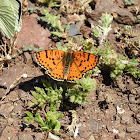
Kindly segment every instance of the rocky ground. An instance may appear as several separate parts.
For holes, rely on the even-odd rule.
[[[33,97],[30,92],[30,90],[34,90],[34,87],[41,85],[41,79],[46,79],[46,77],[34,61],[32,52],[26,52],[19,54],[16,50],[12,59],[12,60],[4,62],[1,68],[0,79],[0,95],[1,99],[0,106],[0,140],[24,140],[28,139],[30,140],[59,139],[70,140],[68,139],[86,140],[111,140],[115,139],[124,140],[136,140],[140,139],[140,81],[128,74],[124,74],[121,78],[117,78],[117,84],[114,84],[113,80],[109,76],[104,68],[102,71],[96,78],[98,85],[96,89],[92,93],[88,95],[87,100],[91,103],[89,104],[74,105],[69,102],[70,110],[59,110],[64,113],[64,117],[60,119],[61,128],[57,136],[50,132],[43,131],[38,129],[38,124],[34,122],[29,123],[25,122],[25,114]],[[77,26],[77,30],[82,34],[78,35],[76,32],[73,36],[78,44],[81,44],[77,41],[79,36],[90,37],[91,32],[92,32],[90,24],[99,25],[98,21],[103,13],[107,12],[113,15],[112,29],[107,38],[114,50],[121,54],[130,58],[136,58],[140,60],[139,54],[140,48],[134,48],[132,52],[128,47],[123,48],[122,44],[127,42],[116,39],[115,31],[116,27],[122,29],[127,24],[132,26],[132,35],[131,42],[138,42],[138,36],[140,32],[140,22],[137,20],[140,19],[140,4],[139,0],[134,0],[134,5],[127,5],[121,0],[117,0],[113,2],[110,0],[94,0],[87,6],[82,15],[74,15],[71,11],[67,12],[67,15],[62,12],[60,20],[64,23],[70,22]],[[16,44],[18,50],[22,50],[23,46],[33,44],[37,48],[41,46],[46,50],[50,47],[54,47],[59,43],[63,44],[61,40],[55,42],[54,39],[50,38],[51,33],[47,28],[45,29],[38,23],[37,18],[42,12],[41,4],[34,1],[23,0],[23,7],[22,28],[20,32],[17,36]],[[58,15],[60,8],[50,8],[49,6],[48,11]],[[66,129],[70,125],[74,125],[73,132]],[[29,9],[34,8],[35,6],[39,9],[35,12]],[[66,10],[62,5],[61,11]],[[78,129],[77,137],[74,135]],[[54,81],[57,85],[58,82]]]

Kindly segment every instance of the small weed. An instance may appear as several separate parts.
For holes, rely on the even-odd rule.
[[[61,102],[62,98],[62,94],[64,91],[60,86],[59,90],[56,85],[54,85],[54,89],[47,81],[43,80],[42,80],[44,88],[35,87],[35,90],[37,91],[31,91],[32,95],[35,99],[36,100],[32,100],[32,102],[29,107],[32,108],[36,108],[37,111],[35,115],[31,112],[28,111],[26,112],[27,116],[25,119],[28,123],[32,121],[34,121],[38,123],[42,130],[56,132],[54,131],[59,131],[60,127],[61,126],[59,121],[58,120],[58,119],[63,117],[63,114],[56,111],[59,109]],[[87,95],[93,90],[96,88],[96,80],[88,77],[89,78],[83,78],[79,80],[75,80],[77,84],[67,84],[67,90],[65,90],[66,91],[65,96],[68,99],[70,99],[70,102],[81,104],[82,103],[89,103],[86,99]],[[49,111],[45,112],[47,107]],[[34,110],[33,112],[35,112]]]
[[[70,98],[70,102],[81,104],[82,103],[90,103],[88,102],[90,101],[86,100],[87,96],[91,91],[96,89],[96,80],[89,77],[85,78],[84,78],[77,80],[76,79],[76,83],[72,88],[68,88],[67,90],[66,97],[69,98]]]
[[[0,48],[0,69],[2,69],[6,63],[8,65],[10,61],[11,61],[13,57],[15,57],[14,53],[15,49],[15,47],[13,39],[11,39],[9,43],[5,41],[4,43],[1,43]]]
[[[98,38],[99,38],[99,41],[101,45],[106,38],[108,34],[108,33],[112,28],[111,29],[111,24],[113,20],[113,16],[110,14],[105,13],[104,15],[103,13],[99,21],[99,23],[102,25],[95,26],[92,24],[91,23],[91,27],[93,30],[94,35]]]
[[[135,41],[131,41],[134,36],[133,30],[131,26],[129,25],[125,25],[124,28],[122,28],[116,27],[115,30],[116,35],[117,39],[118,41],[119,39],[120,45],[122,48],[123,49],[127,50],[126,52],[130,58],[136,57],[139,56],[140,53],[139,40],[134,42]]]
[[[38,6],[37,8],[36,6],[32,8],[28,8],[28,9],[30,12],[34,12],[38,10]]]
[[[135,4],[134,0],[123,0],[125,1],[125,5],[131,5]]]
[[[37,0],[41,3],[44,3],[48,5],[48,7],[60,7],[60,4],[58,3],[61,3],[61,0]]]
[[[43,8],[43,11],[46,17],[46,18],[44,19],[45,18],[40,18],[41,20],[46,21],[46,19],[47,17],[47,20],[50,24],[51,22],[52,27],[56,29],[58,31],[52,32],[50,33],[59,37],[66,38],[68,35],[68,31],[70,27],[68,23],[66,27],[61,24],[60,17],[58,16],[53,15],[49,13],[48,12],[46,8]]]
[[[27,51],[31,52],[32,51],[39,52],[43,50],[43,47],[38,48],[40,49],[35,48],[33,44],[31,44],[30,47],[26,45],[23,46],[23,50],[18,50],[21,55],[22,53]]]
[[[63,114],[56,111],[56,108],[59,108],[61,102],[63,89],[60,86],[59,90],[55,84],[54,86],[54,90],[51,86],[47,81],[42,80],[45,88],[45,91],[43,88],[35,87],[36,91],[31,91],[32,94],[35,99],[36,100],[32,100],[32,104],[31,102],[30,107],[33,107],[38,106],[42,108],[41,111],[42,112],[40,116],[39,110],[35,115],[35,118],[34,115],[30,112],[26,112],[27,116],[29,116],[24,119],[28,122],[33,121],[37,122],[40,126],[42,130],[48,131],[50,130],[55,131],[59,131],[60,127],[60,121],[59,123],[58,119],[63,117]],[[48,103],[49,105],[49,110],[46,114],[45,108]]]
[[[94,40],[91,38],[85,39],[81,38],[83,39],[80,38],[79,39],[84,47],[86,51],[87,50],[92,50],[90,49],[94,48]]]
[[[61,50],[66,52],[68,49],[66,46],[61,47],[63,46],[59,45],[57,45],[56,48],[57,50]]]
[[[139,63],[137,59],[130,60],[126,57],[120,54],[119,54],[112,49],[109,45],[109,43],[110,42],[106,41],[106,46],[105,48],[99,47],[93,52],[100,54],[98,55],[102,56],[100,58],[99,64],[97,65],[99,65],[99,69],[104,68],[102,67],[108,66],[110,69],[110,74],[111,78],[115,80],[117,76],[122,76],[122,73],[127,72],[128,72],[136,78],[140,78],[140,68],[137,68],[135,67],[139,65]]]
[[[89,9],[89,3],[93,2],[91,1],[93,0],[75,0],[67,1],[63,0],[62,2],[61,0],[61,5],[60,10],[62,13],[71,14],[78,13],[76,14],[83,13],[87,10],[88,7]]]

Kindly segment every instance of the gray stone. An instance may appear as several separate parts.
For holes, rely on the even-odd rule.
[[[135,98],[135,95],[130,94],[129,97],[129,102],[132,104],[138,103],[137,102]]]
[[[112,126],[108,125],[107,128],[107,129],[109,132],[113,132]]]
[[[136,116],[136,119],[139,124],[140,122],[140,114],[139,112]]]
[[[8,117],[10,115],[14,108],[13,104],[9,103],[5,104],[2,104],[0,107],[0,114],[5,116]]]
[[[131,126],[133,127],[127,127],[126,130],[127,133],[135,132],[139,131],[137,127],[135,126]]]
[[[91,132],[97,132],[102,129],[103,126],[102,123],[98,122],[95,120],[91,119],[89,122],[89,127],[88,127]]]
[[[88,140],[95,140],[94,136],[92,134]]]
[[[122,116],[121,119],[121,123],[124,124],[128,124],[130,120],[132,114],[128,112],[125,113],[120,116]]]
[[[118,134],[118,138],[120,139],[124,139],[126,134],[125,132],[121,132],[119,133]]]

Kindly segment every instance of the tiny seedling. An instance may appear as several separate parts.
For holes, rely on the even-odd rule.
[[[98,38],[99,38],[100,43],[101,45],[106,38],[108,34],[108,33],[112,28],[111,29],[111,24],[113,20],[113,16],[110,14],[105,13],[104,15],[103,13],[99,21],[100,25],[96,26],[95,27],[92,23],[91,26],[91,27],[93,30],[94,35]]]
[[[91,1],[93,0],[75,0],[67,1],[63,0],[61,1],[60,12],[62,12],[68,14],[72,14],[76,13],[79,14],[80,12],[80,14],[85,12],[87,10],[87,6],[89,9],[89,3],[93,2]]]
[[[61,2],[61,0],[37,0],[41,3],[44,3],[48,5],[48,7],[60,7],[60,4],[57,4]]]
[[[29,52],[33,51],[38,52],[43,51],[44,48],[42,47],[38,48],[40,49],[35,48],[33,44],[31,44],[30,47],[26,45],[23,46],[23,50],[18,50],[21,55],[23,52],[29,51]]]
[[[60,17],[58,16],[53,15],[49,13],[48,12],[46,8],[43,8],[43,11],[46,17],[46,18],[42,17],[44,18],[40,18],[41,20],[46,21],[46,19],[47,17],[47,20],[50,24],[51,22],[52,27],[56,29],[58,31],[54,31],[50,33],[59,37],[66,38],[67,38],[68,34],[68,31],[70,27],[68,23],[66,27],[62,25],[61,20],[60,22]]]
[[[125,1],[125,5],[131,5],[135,4],[134,0],[123,0]]]

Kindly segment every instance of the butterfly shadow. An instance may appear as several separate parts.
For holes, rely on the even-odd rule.
[[[63,111],[70,110],[74,109],[80,105],[78,104],[76,104],[69,101],[69,100],[70,99],[65,97],[65,93],[67,92],[67,88],[70,87],[74,87],[72,86],[76,84],[72,83],[67,83],[65,80],[64,82],[56,81],[52,79],[47,75],[43,75],[41,76],[35,77],[32,79],[28,81],[22,82],[20,82],[18,86],[19,88],[20,89],[28,93],[29,92],[30,94],[30,91],[35,91],[35,88],[33,87],[37,87],[45,89],[45,87],[43,85],[42,80],[47,80],[47,81],[51,86],[54,90],[55,89],[55,85],[57,85],[58,90],[61,86],[63,88],[62,99],[62,101],[59,109],[63,112]]]
[[[44,75],[36,77],[35,77],[32,79],[27,81],[21,82],[20,82],[18,86],[20,87],[18,88],[26,92],[30,92],[31,90],[35,90],[34,86],[35,87],[39,87],[42,88],[43,86],[42,81],[40,80],[44,79],[44,81],[47,77]]]

